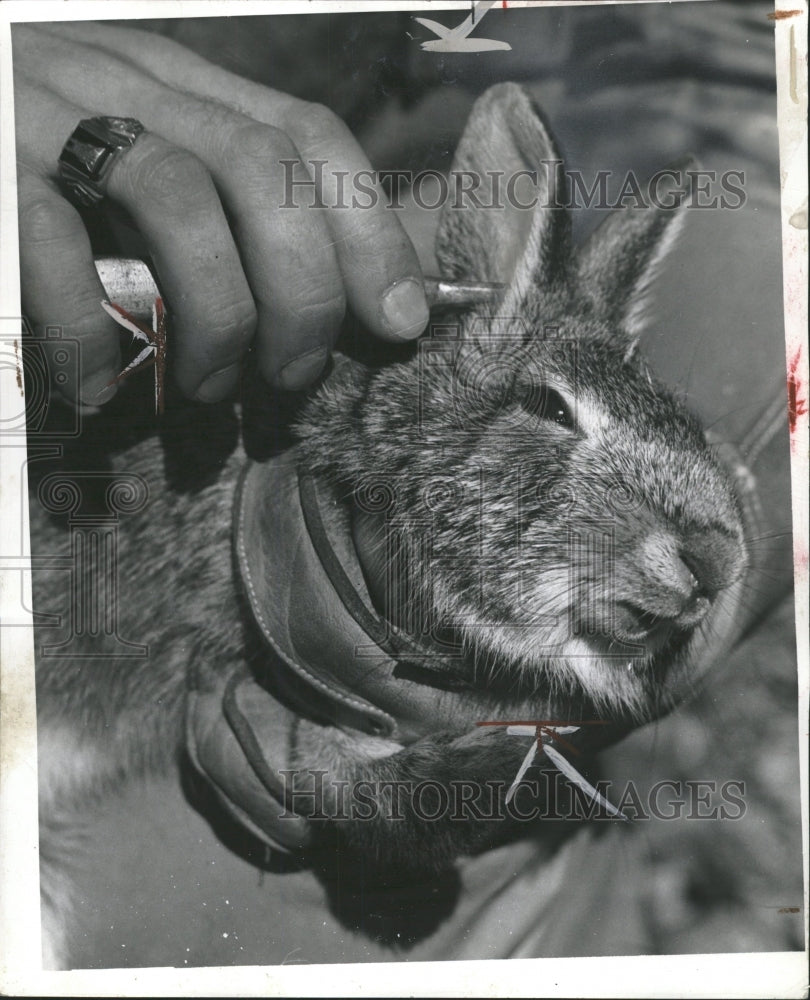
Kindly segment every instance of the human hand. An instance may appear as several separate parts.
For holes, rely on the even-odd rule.
[[[20,228],[20,260],[24,310],[35,328],[57,323],[81,344],[81,374],[61,390],[72,401],[98,405],[116,393],[111,381],[120,370],[119,329],[99,305],[106,296],[94,268],[90,242],[79,214],[57,185],[57,160],[64,144],[81,119],[101,114],[137,118],[148,130],[115,161],[106,183],[106,195],[129,212],[147,243],[170,314],[172,372],[182,391],[200,401],[219,401],[236,388],[242,355],[253,344],[260,370],[273,387],[304,388],[321,373],[348,305],[372,333],[389,340],[410,339],[422,332],[429,317],[417,255],[397,219],[385,209],[382,195],[372,208],[313,208],[304,197],[297,208],[281,208],[287,198],[286,160],[301,161],[293,170],[294,181],[310,181],[310,160],[326,161],[317,191],[326,207],[338,203],[339,172],[369,169],[368,160],[344,124],[327,109],[260,86],[217,67],[174,42],[152,33],[94,23],[15,26],[13,36]]]

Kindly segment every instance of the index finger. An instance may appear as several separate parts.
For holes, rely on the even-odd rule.
[[[374,333],[383,338],[397,340],[414,338],[424,330],[429,318],[422,273],[416,251],[396,216],[387,208],[386,198],[364,153],[346,125],[326,108],[278,95],[278,100],[285,106],[284,128],[293,139],[314,182],[326,223],[333,235],[349,304],[357,317]],[[296,202],[294,187],[291,202]]]
[[[429,317],[421,269],[415,249],[395,214],[386,208],[386,196],[374,178],[368,159],[346,125],[329,110],[250,81],[213,64],[168,38],[134,29],[88,23],[49,25],[44,30],[89,41],[101,48],[122,55],[166,84],[227,104],[258,121],[283,130],[292,140],[313,182],[323,208],[303,209],[321,213],[332,235],[350,307],[370,331],[387,340],[409,339],[420,335]],[[357,179],[369,190],[368,205],[359,197],[356,205],[341,192]],[[322,171],[312,162],[326,161]],[[305,188],[292,188],[303,195]]]

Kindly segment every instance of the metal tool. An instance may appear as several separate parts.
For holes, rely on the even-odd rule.
[[[151,317],[155,299],[161,295],[155,278],[146,261],[137,258],[97,257],[95,261],[96,270],[109,299],[139,319]],[[428,276],[425,280],[425,289],[429,308],[436,311],[468,308],[474,305],[496,300],[505,289],[506,285],[491,282],[452,281]]]
[[[432,277],[425,277],[424,282],[427,301],[431,310],[465,309],[478,304],[495,301],[501,297],[506,288],[505,284],[496,282],[472,281],[453,281]]]

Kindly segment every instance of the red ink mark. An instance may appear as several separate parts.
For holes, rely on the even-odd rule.
[[[166,315],[162,298],[158,297],[155,302],[155,345],[156,349],[155,360],[155,376],[156,412],[161,415],[164,413],[164,382],[166,362]]]
[[[788,368],[787,386],[788,396],[788,414],[790,434],[795,433],[798,417],[805,415],[807,411],[807,400],[799,396],[802,388],[797,372],[800,360],[801,348],[798,348]]]
[[[492,721],[482,721],[476,722],[476,726],[536,726],[553,727],[595,725],[608,725],[609,723],[605,720],[496,720]]]
[[[766,15],[767,18],[774,21],[793,17],[800,14],[802,10],[795,9],[790,10],[779,10],[771,12]]]
[[[154,366],[155,390],[155,410],[157,414],[164,414],[164,381],[166,361],[166,316],[162,298],[156,297],[153,309],[153,324],[151,328],[141,323],[131,314],[115,303],[102,302],[102,306],[117,322],[132,333],[135,339],[146,345],[140,352],[108,385],[116,384],[135,372]]]
[[[24,395],[24,391],[22,375],[19,359],[19,345],[17,340],[15,337],[13,344],[15,356],[16,376],[16,381],[22,397]]]
[[[502,0],[502,7],[503,9],[507,9],[508,4],[507,1],[508,0]]]
[[[567,727],[580,727],[586,725],[607,725],[605,720],[581,720],[569,721],[547,720],[511,721],[496,720],[476,722],[476,726],[519,726],[534,727],[538,749],[541,745],[544,735],[549,742],[557,741],[572,753],[579,756],[581,751],[559,733],[557,729]]]

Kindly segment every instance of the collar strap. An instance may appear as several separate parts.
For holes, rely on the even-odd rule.
[[[236,496],[234,534],[237,565],[252,616],[272,654],[264,683],[299,711],[332,724],[390,738],[404,744],[443,730],[461,730],[486,721],[528,719],[539,712],[534,700],[467,686],[449,658],[423,652],[389,627],[373,608],[351,538],[346,514],[337,499],[297,469],[297,453],[294,449],[268,461],[245,466]],[[603,726],[605,733],[619,727]]]
[[[504,724],[523,719],[535,727],[536,706],[510,702],[489,692],[469,689],[447,690],[447,669],[417,668],[413,649],[376,614],[367,592],[346,521],[335,498],[324,496],[311,476],[299,474],[294,450],[262,464],[248,463],[242,471],[234,503],[234,544],[238,569],[253,618],[271,654],[261,685],[249,676],[233,675],[218,692],[199,685],[194,670],[190,672],[187,708],[187,748],[193,764],[208,780],[225,806],[242,825],[277,850],[298,853],[311,842],[310,823],[285,808],[281,775],[299,714],[318,717],[331,724],[388,737],[405,744],[444,729],[472,728],[476,723]],[[586,725],[566,739],[588,754],[622,737],[630,727],[620,722],[597,726]],[[693,657],[715,653],[730,641],[734,631],[728,622],[724,637],[714,632],[710,649],[693,650]]]
[[[423,650],[389,625],[374,609],[352,541],[348,514],[339,500],[307,473],[298,471],[298,449],[292,449],[268,461],[244,466],[235,502],[234,541],[239,572],[253,618],[272,654],[269,674],[261,679],[299,711],[333,724],[391,738],[404,745],[447,728],[458,731],[485,721],[529,719],[539,710],[535,700],[467,685],[459,660]],[[675,656],[669,670],[673,701],[678,701],[694,684],[694,664],[706,665],[728,648],[741,626],[741,581],[720,597],[710,628],[701,629],[686,648]],[[607,744],[627,726],[618,721],[604,729]],[[745,521],[752,523],[750,503],[745,502]]]
[[[346,610],[374,643],[397,663],[396,673],[401,677],[407,670],[413,676],[422,676],[424,683],[452,690],[472,689],[462,666],[435,652],[429,656],[402,633],[392,628],[358,592],[334,549],[321,512],[322,503],[314,476],[298,469],[299,493],[303,517],[314,549],[336,594]]]
[[[272,682],[297,705],[306,699],[308,712],[371,734],[390,735],[395,729],[394,718],[361,696],[329,670],[317,654],[317,632],[333,632],[329,627],[342,606],[324,589],[318,561],[304,522],[296,470],[289,453],[264,463],[247,462],[239,479],[234,508],[234,545],[239,573],[254,621],[275,657]],[[324,634],[325,645],[329,645],[329,636]]]

